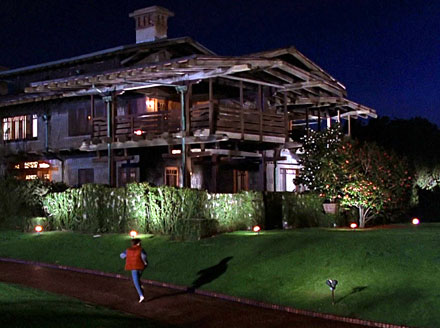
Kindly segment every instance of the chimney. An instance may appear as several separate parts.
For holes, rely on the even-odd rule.
[[[174,13],[170,11],[165,8],[158,6],[152,6],[145,8],[136,10],[128,15],[135,19],[136,37],[136,43],[149,42],[161,39],[167,38],[167,23],[168,17],[173,17]]]

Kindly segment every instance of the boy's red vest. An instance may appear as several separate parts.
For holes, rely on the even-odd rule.
[[[142,247],[139,245],[134,245],[126,250],[126,259],[125,270],[142,270],[146,267],[145,266],[142,260],[141,255]]]

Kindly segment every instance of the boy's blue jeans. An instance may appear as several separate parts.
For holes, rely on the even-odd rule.
[[[131,270],[132,275],[132,279],[136,289],[139,295],[139,297],[143,297],[143,290],[141,286],[140,279],[141,276],[143,271],[141,270]]]

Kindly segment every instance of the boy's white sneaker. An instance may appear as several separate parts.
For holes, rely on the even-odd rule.
[[[142,303],[144,300],[144,296],[140,296],[139,303]]]

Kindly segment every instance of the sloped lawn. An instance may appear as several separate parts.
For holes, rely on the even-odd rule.
[[[144,274],[144,278],[191,286],[197,278],[199,270],[208,269],[196,283],[200,288],[305,309],[386,322],[422,327],[440,327],[440,225],[425,225],[361,231],[325,229],[310,229],[263,232],[259,235],[249,232],[238,232],[221,235],[195,242],[176,242],[160,236],[142,235],[143,245],[148,252],[150,265]],[[96,239],[91,235],[66,232],[50,232],[40,235],[11,232],[0,232],[0,256],[68,265],[118,273],[123,273],[123,262],[119,258],[119,253],[129,245],[129,237],[124,235],[104,235]],[[336,305],[331,305],[331,292],[324,282],[329,278],[338,280],[339,284],[336,290]]]
[[[42,327],[47,328],[54,327],[70,327],[74,328],[81,327],[112,327],[116,328],[121,327],[158,327],[157,324],[150,323],[146,320],[141,319],[114,311],[105,308],[83,303],[75,299],[13,284],[8,284],[0,283],[0,327],[18,327],[22,328],[29,327]]]

